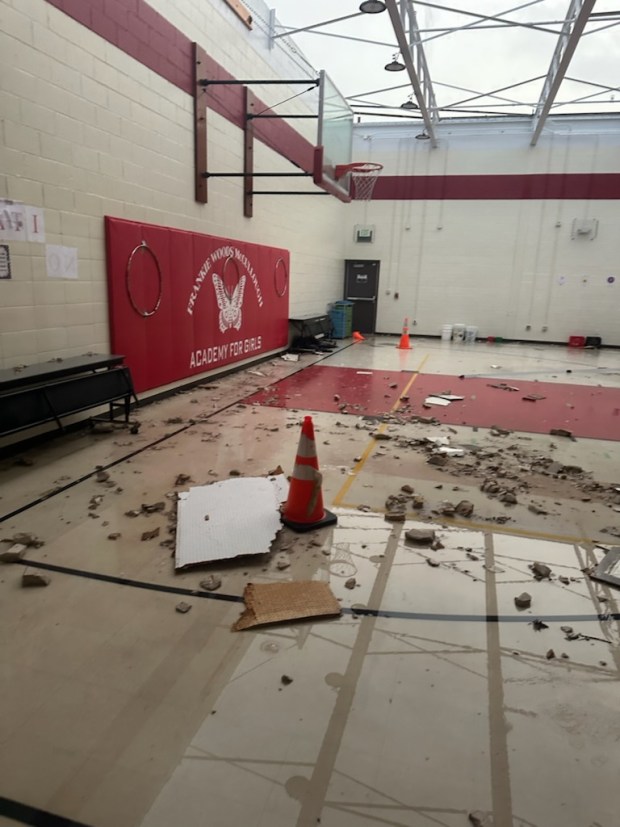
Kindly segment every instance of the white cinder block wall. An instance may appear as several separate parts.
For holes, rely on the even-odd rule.
[[[50,279],[46,273],[44,244],[19,241],[9,243],[13,279],[0,281],[0,367],[92,352],[109,352],[107,298],[103,216],[108,215],[287,248],[291,251],[290,298],[291,315],[324,312],[328,303],[342,297],[344,239],[339,230],[345,206],[332,197],[255,196],[253,219],[243,218],[242,179],[209,179],[209,204],[201,205],[194,201],[193,100],[191,96],[45,0],[0,0],[0,197],[44,208],[46,243],[78,248],[78,280]],[[270,51],[260,17],[250,32],[223,2],[153,0],[148,4],[204,49],[236,78],[311,78],[312,71],[282,43]],[[208,161],[210,170],[242,172],[242,130],[211,110],[208,114]],[[255,145],[255,170],[291,172],[296,168],[258,141]],[[269,105],[302,91],[300,86],[252,86],[252,90]],[[309,179],[270,179],[265,189],[316,190]],[[286,112],[316,112],[316,92],[286,103]],[[310,119],[289,122],[312,143],[316,143],[316,123]]]
[[[287,248],[291,250],[291,315],[320,312],[342,295],[343,258],[376,258],[382,262],[377,330],[398,333],[405,315],[416,322],[412,331],[437,336],[445,323],[478,325],[481,335],[564,342],[570,334],[600,335],[606,343],[619,345],[620,244],[618,200],[384,200],[344,205],[329,197],[255,196],[255,218],[243,219],[241,179],[209,179],[209,204],[200,206],[194,199],[193,97],[45,0],[0,0],[0,196],[44,209],[46,243],[78,248],[78,280],[49,279],[42,243],[11,241],[12,280],[0,280],[0,365],[4,367],[109,348],[103,215],[110,215]],[[616,119],[551,119],[536,149],[529,146],[529,123],[448,123],[439,127],[439,148],[414,139],[420,126],[365,124],[355,127],[354,158],[384,162],[386,175],[409,176],[600,174],[620,172],[620,121]],[[149,5],[237,78],[312,77],[301,55],[281,41],[270,51],[266,33],[267,5],[253,0],[254,27],[250,32],[222,0],[149,0]],[[210,170],[242,170],[242,130],[210,109],[208,114]],[[293,172],[294,166],[257,141],[255,170]],[[253,86],[253,90],[270,106],[300,91],[301,87]],[[599,220],[596,240],[571,239],[572,221],[585,217]],[[305,113],[317,110],[315,92],[286,102],[285,111]],[[374,245],[354,244],[353,226],[366,223],[377,225]],[[268,188],[314,190],[309,180],[270,179]],[[314,144],[315,121],[297,120],[289,123]]]
[[[611,200],[566,199],[498,200],[375,200],[367,205],[356,203],[345,217],[347,258],[378,259],[381,263],[377,331],[399,333],[405,316],[414,322],[412,333],[438,336],[444,324],[460,323],[479,327],[479,335],[562,342],[572,335],[601,336],[604,343],[620,345],[620,210],[618,198]],[[525,176],[537,174],[620,174],[620,118],[551,118],[537,147],[530,147],[531,125],[525,122],[443,124],[438,127],[439,147],[415,138],[422,126],[359,124],[354,129],[354,158],[382,162],[385,176]],[[597,238],[571,238],[573,219],[597,219]],[[369,224],[376,226],[375,243],[354,243],[354,225]]]

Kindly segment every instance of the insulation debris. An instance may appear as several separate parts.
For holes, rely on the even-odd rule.
[[[244,612],[232,627],[233,631],[239,631],[257,626],[286,621],[323,616],[338,616],[342,613],[340,606],[327,583],[313,581],[287,582],[285,583],[249,584],[245,587],[243,597],[246,607]]]
[[[426,406],[440,406],[445,407],[451,404],[451,400],[436,396],[430,396],[425,399],[424,404]]]
[[[245,555],[265,554],[269,552],[274,538],[281,525],[279,508],[288,491],[288,482],[283,474],[271,477],[242,477],[229,479],[204,486],[197,486],[179,494],[175,568],[179,569],[188,566]],[[204,515],[209,514],[210,519],[205,522]]]

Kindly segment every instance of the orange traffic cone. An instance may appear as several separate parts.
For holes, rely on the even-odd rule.
[[[354,342],[360,342],[365,340],[365,338],[362,334],[357,331],[354,331],[352,335]]]
[[[408,350],[412,349],[410,343],[409,337],[408,318],[406,317],[404,321],[401,338],[396,348],[403,350]]]
[[[322,495],[322,476],[318,468],[318,463],[312,418],[305,415],[303,423],[293,474],[290,483],[288,498],[281,517],[283,523],[294,531],[303,532],[335,524],[337,520],[336,515],[324,509]]]

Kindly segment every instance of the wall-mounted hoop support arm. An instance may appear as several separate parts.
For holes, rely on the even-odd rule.
[[[318,86],[320,83],[320,79],[300,79],[275,80],[271,79],[263,80],[211,80],[206,78],[202,78],[197,81],[201,87],[206,87],[212,85],[240,85],[244,86],[255,85],[309,85]]]
[[[261,173],[254,172],[252,177],[311,177],[313,173],[307,172],[259,172]],[[202,176],[206,178],[215,177],[245,177],[247,173],[243,172],[236,173],[232,172],[203,172]]]
[[[196,200],[202,203],[207,203],[207,183],[209,178],[243,178],[243,213],[245,217],[253,217],[253,194],[260,194],[254,188],[254,177],[312,177],[314,172],[266,173],[254,173],[254,162],[253,158],[255,134],[254,121],[262,119],[318,119],[318,114],[276,114],[265,109],[265,104],[260,101],[248,87],[252,85],[302,85],[307,87],[320,86],[320,78],[290,79],[279,80],[265,79],[239,80],[235,79],[223,80],[200,77],[207,65],[208,57],[199,45],[194,43],[195,69],[195,178]],[[209,86],[243,86],[244,117],[243,122],[243,172],[210,172],[207,168],[207,95]],[[302,192],[260,191],[261,194],[316,194]]]
[[[256,119],[318,119],[318,115],[310,114],[257,114],[255,115],[248,115],[249,118]]]

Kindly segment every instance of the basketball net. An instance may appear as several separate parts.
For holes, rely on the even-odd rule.
[[[383,167],[381,165],[368,163],[369,164],[362,164],[351,170],[351,176],[354,187],[354,200],[369,202],[371,200],[375,185],[379,175]]]
[[[353,197],[355,200],[367,202],[371,200],[374,188],[378,177],[383,168],[382,164],[370,162],[356,162],[346,165],[336,166],[335,171],[337,180],[350,172],[354,187],[354,193]]]

